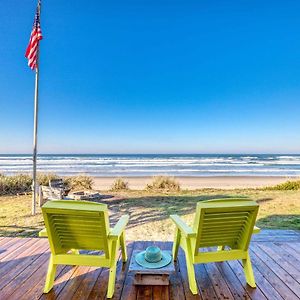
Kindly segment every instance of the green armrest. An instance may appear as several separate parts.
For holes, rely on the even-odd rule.
[[[129,220],[129,215],[125,215],[123,216],[122,216],[114,227],[115,228],[112,228],[109,234],[109,238],[115,240],[117,240],[120,236],[124,230]]]
[[[178,215],[170,215],[170,217],[177,227],[181,232],[184,236],[191,237],[196,237],[196,232],[194,232],[192,228],[185,223]]]
[[[39,237],[48,237],[48,235],[45,227],[44,229],[42,229],[39,233]]]

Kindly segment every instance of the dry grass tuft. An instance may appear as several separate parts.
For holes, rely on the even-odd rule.
[[[276,185],[272,187],[267,187],[264,189],[269,190],[300,190],[300,180],[292,180],[294,181],[289,181]]]
[[[93,185],[93,181],[92,177],[83,175],[81,175],[77,176],[65,177],[64,180],[65,184],[72,190],[91,190]]]
[[[128,184],[129,183],[125,181],[121,178],[117,178],[113,183],[110,190],[115,192],[118,191],[124,191],[129,190]]]
[[[155,191],[172,192],[176,192],[180,191],[180,185],[178,181],[173,177],[165,176],[158,176],[154,177],[152,182],[151,184],[147,184],[146,189],[146,190],[151,191]]]
[[[37,181],[40,185],[47,186],[49,185],[49,181],[55,179],[57,179],[62,178],[57,175],[52,173],[38,173],[37,176]]]
[[[24,174],[20,174],[9,176],[4,175],[0,174],[0,195],[16,195],[26,193],[31,193],[32,178],[30,175]],[[64,183],[73,190],[83,190],[81,189],[87,190],[92,189],[93,181],[92,177],[82,175],[80,176],[75,176],[63,178]],[[38,184],[46,186],[50,185],[49,184],[49,180],[61,178],[58,175],[50,173],[37,173],[37,180]]]
[[[7,176],[0,174],[0,195],[10,195],[15,194],[26,193],[31,191],[32,178],[28,175],[20,174],[12,176]]]

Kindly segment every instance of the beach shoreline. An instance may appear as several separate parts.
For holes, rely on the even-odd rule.
[[[279,177],[273,176],[224,176],[202,177],[191,177],[179,176],[175,179],[180,183],[181,189],[187,189],[192,190],[208,188],[215,189],[236,189],[257,188],[261,188],[269,186],[273,186],[290,180],[296,180],[300,177],[277,176]],[[137,190],[143,190],[149,182],[150,184],[153,177],[149,176],[138,177],[130,176],[121,177],[124,181],[127,181],[130,189]],[[96,176],[98,177],[93,177],[94,183],[93,188],[97,190],[109,190],[111,186],[115,179],[120,177],[100,177]]]

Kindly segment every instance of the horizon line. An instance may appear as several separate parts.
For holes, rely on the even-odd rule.
[[[76,153],[62,153],[64,152],[52,153],[43,152],[41,153],[36,154],[39,155],[300,155],[300,151],[299,153],[289,152],[279,152],[275,153],[271,152],[236,152],[232,153],[228,152],[194,152],[188,153],[190,152],[172,153],[168,153],[166,152],[162,153],[156,152],[158,153],[92,153],[88,152]],[[4,153],[0,152],[0,155],[34,155],[31,153]]]

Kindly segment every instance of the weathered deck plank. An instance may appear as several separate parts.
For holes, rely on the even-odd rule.
[[[292,290],[290,290],[286,284],[275,272],[279,270],[275,264],[269,264],[268,262],[264,261],[265,257],[260,255],[262,253],[258,253],[257,249],[253,251],[251,248],[251,252],[250,254],[252,262],[260,271],[263,275],[270,283],[275,290],[280,294],[283,299],[297,299],[296,295],[294,294]]]
[[[170,278],[171,286],[133,286],[133,275],[128,273],[128,263],[123,264],[120,252],[117,268],[117,275],[114,299],[148,299],[152,300],[215,299],[299,299],[300,289],[300,234],[296,231],[272,231],[268,230],[262,232],[261,236],[253,238],[251,245],[251,255],[257,284],[257,288],[253,289],[246,284],[241,263],[237,261],[221,263],[202,264],[195,267],[199,295],[194,296],[190,293],[188,285],[185,258],[182,251],[179,251],[178,261],[175,265],[176,271]],[[106,293],[108,277],[108,270],[104,268],[88,267],[59,266],[54,287],[48,295],[43,294],[43,289],[49,256],[48,243],[46,239],[1,237],[0,242],[0,299],[106,299]],[[127,247],[129,261],[132,255],[133,250],[142,250],[152,242],[128,242]],[[156,242],[162,249],[171,250],[172,242]]]
[[[229,261],[228,263],[229,267],[233,270],[233,272],[238,279],[240,283],[245,289],[247,292],[247,293],[251,299],[255,300],[268,299],[262,291],[261,288],[262,283],[255,289],[251,288],[250,286],[246,284],[246,280],[244,274],[242,266],[238,261]],[[258,282],[258,278],[256,278],[256,282],[257,280]],[[256,273],[255,272],[256,277],[257,277]]]
[[[0,267],[1,265],[0,272],[1,277],[0,286],[0,299],[3,292],[7,285],[11,283],[12,281],[16,282],[19,278],[19,274],[23,275],[21,278],[25,276],[26,271],[32,264],[36,264],[36,260],[48,250],[48,245],[44,241],[35,239],[37,241],[21,253],[15,257],[11,257],[9,262],[5,265],[1,259],[0,262]],[[4,265],[2,269],[2,264]]]
[[[272,258],[274,258],[270,253],[269,255],[257,246],[256,249],[256,253],[264,263],[268,265],[268,266],[272,266],[272,270],[276,275],[278,277],[288,286],[290,290],[294,292],[296,295],[300,295],[300,286],[298,282],[286,271],[284,267],[280,266],[279,262],[276,260]]]
[[[293,259],[294,258],[290,255],[289,255],[279,247],[277,246],[273,243],[258,243],[257,246],[265,252],[265,254],[269,255],[278,265],[290,275],[299,283],[300,283],[300,269],[295,267],[299,262]]]

